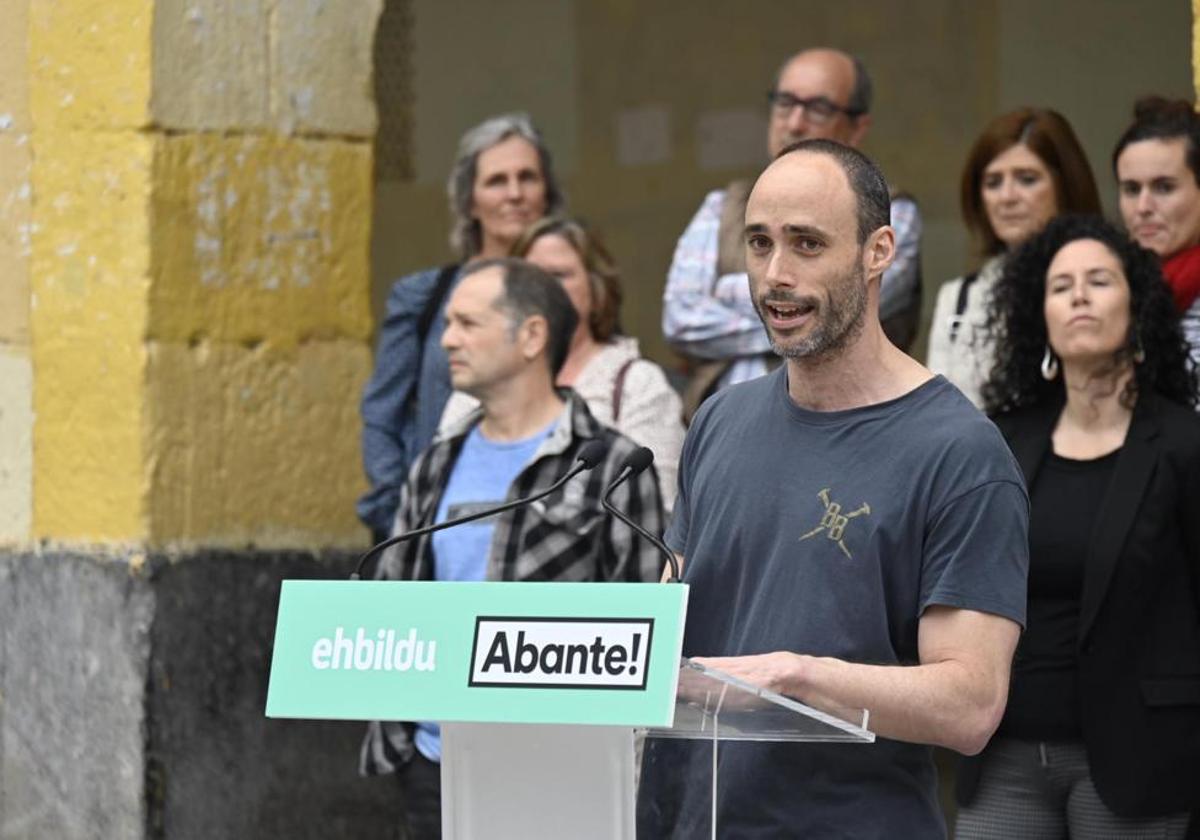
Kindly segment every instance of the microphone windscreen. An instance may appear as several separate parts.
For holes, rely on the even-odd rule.
[[[575,460],[582,462],[586,468],[591,469],[603,461],[607,454],[608,450],[608,446],[606,442],[600,439],[593,439],[584,444],[580,449]]]
[[[638,475],[653,464],[654,457],[653,453],[648,447],[639,447],[630,454],[624,461],[623,468],[629,469],[631,473],[631,477]]]

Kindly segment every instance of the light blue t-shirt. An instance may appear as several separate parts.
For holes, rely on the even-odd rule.
[[[514,481],[556,425],[552,423],[531,437],[516,441],[496,442],[483,437],[478,424],[471,429],[451,473],[437,510],[435,521],[439,523],[503,504]],[[485,579],[492,537],[495,529],[495,516],[436,532],[432,538],[435,579],[441,581],[481,581]],[[425,757],[433,761],[441,760],[440,730],[435,722],[422,722],[417,725],[415,745]]]

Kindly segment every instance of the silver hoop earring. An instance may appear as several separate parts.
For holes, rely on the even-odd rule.
[[[1048,381],[1056,380],[1059,370],[1059,366],[1058,361],[1047,344],[1041,366],[1041,373],[1043,378]]]

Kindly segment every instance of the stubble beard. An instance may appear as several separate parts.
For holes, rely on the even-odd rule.
[[[771,301],[788,302],[786,298],[767,296],[755,300],[755,308],[766,329],[772,351],[784,359],[817,361],[835,358],[862,333],[867,302],[867,293],[863,268],[859,262],[855,267],[836,284],[836,289],[844,294],[829,293],[818,309],[819,321],[808,336],[783,343],[772,332],[764,313],[764,304]]]

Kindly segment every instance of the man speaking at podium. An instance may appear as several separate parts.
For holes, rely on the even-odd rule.
[[[375,577],[400,580],[637,581],[657,579],[664,563],[657,549],[602,509],[601,497],[637,444],[596,422],[581,399],[568,390],[556,390],[553,382],[565,359],[579,317],[559,282],[532,264],[517,259],[491,259],[469,266],[448,302],[442,344],[448,355],[452,385],[480,400],[480,408],[439,439],[415,461],[403,491],[393,530],[396,534],[476,513],[535,493],[567,474],[584,444],[598,439],[607,445],[601,462],[545,500],[386,548]],[[406,837],[440,837],[440,732],[436,723],[370,723],[361,754],[361,770],[369,774],[398,772],[405,799]],[[641,526],[657,534],[661,530],[662,510],[656,474],[649,468],[617,487],[612,502]]]
[[[880,170],[860,152],[827,140],[806,140],[785,149],[759,178],[748,200],[745,221],[746,260],[753,301],[783,366],[768,376],[722,390],[701,407],[686,439],[679,476],[680,492],[666,542],[681,558],[690,593],[683,652],[719,669],[823,710],[868,709],[875,744],[721,743],[716,812],[720,837],[916,838],[944,836],[929,744],[974,754],[988,741],[1005,707],[1012,656],[1024,620],[1028,503],[1020,473],[999,433],[948,381],[936,376],[888,342],[878,321],[879,280],[895,254],[887,185]],[[710,806],[710,744],[653,740],[647,742],[638,807],[639,837],[707,837]]]

